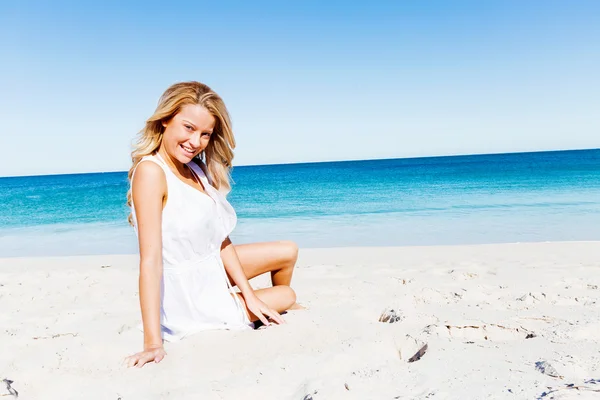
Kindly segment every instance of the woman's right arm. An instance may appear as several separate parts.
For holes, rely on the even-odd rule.
[[[139,242],[140,260],[139,289],[140,302],[144,333],[144,350],[126,358],[127,367],[135,366],[140,367],[149,362],[160,362],[166,354],[162,343],[160,321],[160,313],[162,269],[162,213],[163,203],[167,193],[166,177],[162,168],[153,162],[142,162],[136,169],[132,183],[132,196],[135,209]]]

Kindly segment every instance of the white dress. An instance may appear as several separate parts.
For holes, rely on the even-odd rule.
[[[212,186],[201,168],[193,162],[187,164],[202,183],[205,189],[203,193],[182,181],[175,175],[160,156],[159,154],[144,157],[140,162],[151,161],[161,166],[165,173],[168,193],[162,216],[162,242],[163,276],[161,287],[161,325],[162,337],[168,341],[176,341],[190,334],[209,329],[230,329],[234,330],[249,329],[253,326],[228,279],[220,255],[220,248],[222,243],[234,229],[237,219],[235,212],[223,194]],[[137,221],[134,207],[132,207],[134,226],[137,234]]]

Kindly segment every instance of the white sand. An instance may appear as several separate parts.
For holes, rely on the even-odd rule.
[[[302,251],[293,284],[308,310],[287,313],[288,325],[248,332],[217,331],[201,333],[166,346],[168,355],[162,362],[139,369],[126,369],[120,365],[122,358],[141,349],[142,334],[135,328],[139,321],[136,256],[100,256],[61,258],[0,259],[0,379],[11,379],[20,399],[311,399],[467,399],[600,398],[600,393],[587,391],[600,385],[584,381],[600,377],[600,243],[589,242],[440,247],[323,249]],[[398,311],[402,319],[394,324],[377,322],[385,307]],[[429,348],[421,360],[411,363],[406,362],[424,342]],[[553,378],[536,370],[536,362],[547,361]],[[540,397],[549,388],[560,389],[571,383],[582,386],[580,390],[565,389]],[[9,393],[0,381],[0,395]],[[252,283],[264,287],[264,279]]]

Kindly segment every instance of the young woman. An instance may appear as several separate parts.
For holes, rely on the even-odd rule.
[[[207,86],[197,81],[174,84],[162,95],[154,115],[148,119],[132,154],[133,164],[129,173],[131,188],[128,194],[128,204],[131,208],[130,222],[135,228],[139,240],[140,262],[139,289],[144,335],[144,350],[126,358],[127,365],[140,367],[149,362],[160,362],[166,354],[163,347],[163,340],[173,341],[196,332],[209,329],[252,329],[252,321],[285,323],[279,312],[296,307],[296,296],[290,285],[298,250],[293,242],[277,242],[234,246],[228,238],[236,223],[236,214],[224,196],[230,189],[229,175],[235,143],[227,110],[221,98]],[[271,272],[272,287],[254,291],[247,280],[266,272]],[[239,293],[232,287],[237,286]]]

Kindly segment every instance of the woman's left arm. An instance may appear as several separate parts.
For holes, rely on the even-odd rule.
[[[269,325],[266,315],[274,321],[279,324],[286,323],[278,312],[270,308],[256,296],[244,272],[235,249],[228,236],[221,245],[221,258],[228,274],[240,290],[244,298],[248,310],[261,320],[262,324]]]

